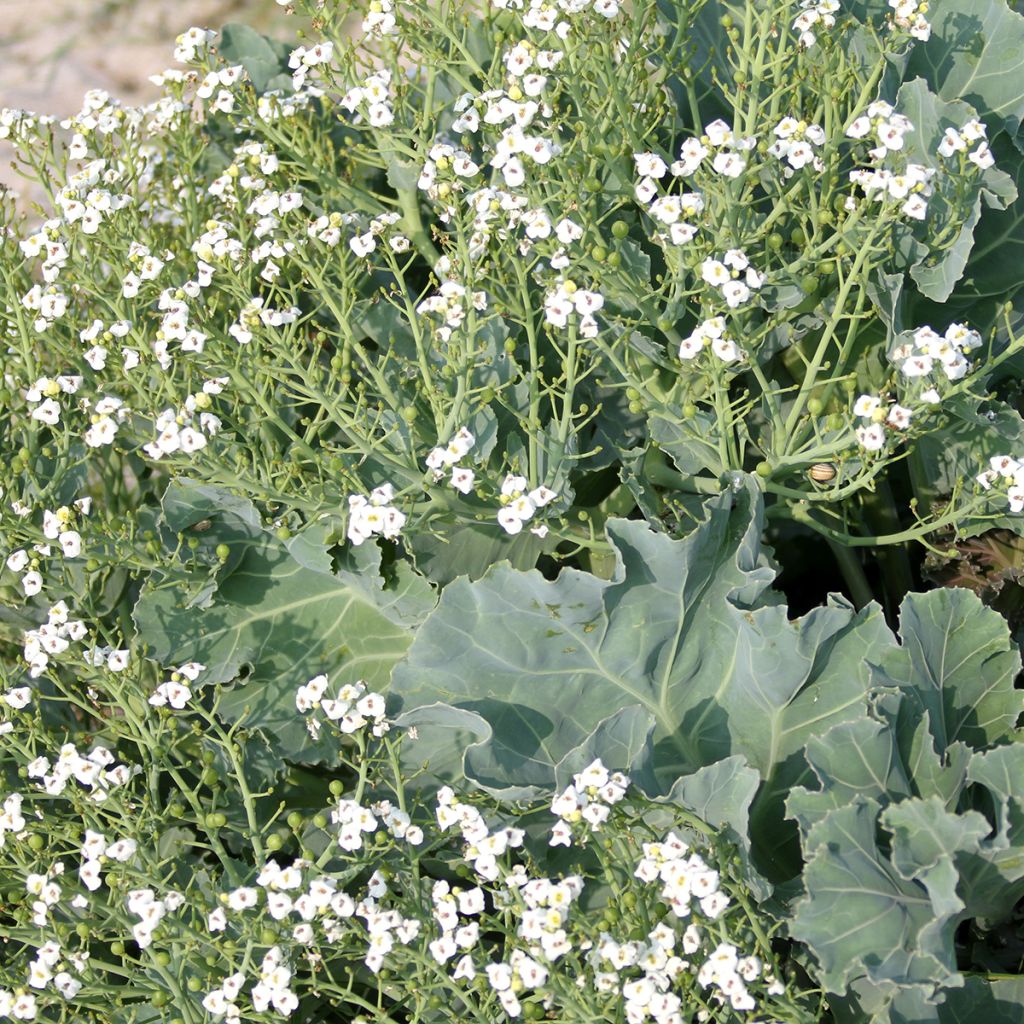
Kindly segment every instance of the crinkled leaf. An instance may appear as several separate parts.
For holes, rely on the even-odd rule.
[[[229,545],[236,568],[219,582],[215,602],[204,608],[187,607],[176,588],[154,578],[145,586],[133,613],[137,628],[152,657],[165,666],[195,660],[207,666],[201,681],[206,684],[229,683],[245,671],[245,678],[220,695],[219,711],[230,719],[245,719],[245,725],[262,729],[280,751],[297,760],[322,758],[330,745],[325,740],[314,745],[294,704],[295,688],[323,670],[331,674],[333,684],[364,679],[371,688],[386,687],[392,665],[404,654],[409,642],[407,592],[386,590],[380,577],[324,572],[294,558],[285,544],[269,531],[248,532],[254,521],[248,503],[222,495],[230,514],[209,516],[211,525],[203,534],[204,542]],[[172,483],[165,496],[165,517],[171,525],[184,521],[213,502],[216,490]]]
[[[979,749],[1009,736],[1024,705],[1024,693],[1014,688],[1014,680],[1022,664],[1003,617],[985,607],[975,593],[962,588],[940,588],[929,593],[908,595],[900,609],[901,647],[888,649],[872,668],[872,682],[901,690],[906,700],[919,703],[926,712],[940,752],[959,741]]]
[[[901,878],[878,848],[876,832],[879,804],[859,797],[846,806],[833,809],[811,828],[806,845],[808,863],[804,874],[805,896],[797,902],[790,926],[790,934],[810,947],[820,965],[820,980],[829,991],[843,993],[850,984],[862,978],[885,993],[903,986],[919,987],[931,1000],[941,986],[959,983],[952,951],[952,913],[940,913],[923,884]],[[940,893],[944,906],[956,897],[949,882]]]
[[[528,784],[551,789],[556,765],[616,710],[637,705],[653,715],[658,788],[664,793],[679,776],[739,753],[765,777],[799,777],[806,768],[801,751],[809,738],[835,722],[863,716],[867,680],[865,658],[877,657],[892,640],[876,607],[858,614],[846,603],[834,602],[792,623],[770,586],[775,571],[761,552],[762,505],[758,487],[748,478],[739,492],[728,491],[707,501],[704,522],[682,541],[655,533],[643,523],[610,519],[606,528],[619,564],[610,582],[567,569],[554,581],[499,565],[477,582],[457,580],[445,589],[437,608],[420,628],[406,660],[396,668],[391,691],[405,709],[442,702],[482,716],[494,733],[466,758],[466,777],[478,782],[483,747],[499,749],[487,762],[487,787]],[[781,825],[781,796],[790,783],[781,781],[769,792]]]

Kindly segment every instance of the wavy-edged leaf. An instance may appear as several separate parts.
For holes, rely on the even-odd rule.
[[[222,516],[207,515],[211,526],[201,534],[204,544],[228,544],[234,569],[217,583],[216,600],[203,608],[187,605],[173,581],[150,580],[134,609],[135,624],[153,659],[167,666],[193,660],[206,665],[202,680],[209,685],[229,683],[245,671],[245,678],[220,694],[219,711],[230,719],[244,719],[247,726],[263,729],[277,749],[296,759],[321,760],[328,746],[312,742],[294,703],[295,689],[319,672],[330,672],[332,685],[363,679],[372,688],[385,688],[393,666],[409,645],[410,604],[422,608],[424,583],[388,591],[379,574],[320,571],[306,558],[299,562],[271,531],[254,529],[259,519],[248,504],[223,493],[224,508],[232,510]],[[170,485],[164,497],[164,514],[169,526],[184,522],[215,504],[219,491],[183,482]]]
[[[924,884],[900,877],[879,849],[876,834],[879,804],[859,797],[849,804],[830,811],[811,828],[806,844],[809,860],[804,875],[806,895],[797,902],[790,926],[791,935],[809,945],[821,967],[819,978],[830,992],[842,993],[860,979],[884,993],[904,987],[919,988],[928,1001],[934,1002],[939,988],[960,983],[952,951],[953,913],[940,912]],[[956,898],[952,882],[938,892],[944,907]]]
[[[775,572],[761,551],[762,504],[757,485],[748,478],[739,492],[728,491],[707,501],[704,522],[681,541],[654,532],[645,523],[609,520],[607,530],[618,564],[610,582],[569,569],[553,581],[498,565],[476,583],[458,579],[446,588],[436,609],[419,630],[406,660],[395,669],[391,691],[405,710],[441,702],[483,717],[494,735],[466,752],[466,777],[493,790],[520,785],[551,789],[557,765],[611,714],[634,705],[653,716],[657,790],[664,793],[678,777],[739,753],[769,782],[760,820],[782,825],[781,797],[807,770],[802,751],[809,738],[836,722],[864,716],[868,658],[877,658],[893,640],[876,607],[859,613],[840,600],[791,623],[770,584]],[[754,831],[769,847],[776,838],[768,824]]]
[[[959,741],[980,749],[1010,736],[1024,705],[1024,694],[1013,686],[1022,662],[1002,617],[984,605],[974,593],[963,588],[941,588],[928,593],[908,595],[900,609],[901,647],[888,650],[872,668],[872,682],[900,690],[906,700],[917,702],[928,715],[931,729],[940,752]]]

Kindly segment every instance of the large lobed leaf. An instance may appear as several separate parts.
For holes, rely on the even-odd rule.
[[[686,538],[676,541],[639,522],[608,520],[607,531],[618,565],[611,581],[567,569],[551,582],[539,574],[496,565],[480,581],[457,580],[446,588],[437,607],[420,628],[405,660],[395,668],[391,693],[407,714],[414,709],[424,751],[451,749],[451,743],[428,739],[431,728],[443,732],[458,725],[462,766],[431,764],[441,773],[463,772],[475,784],[502,796],[531,797],[554,787],[562,761],[583,743],[598,757],[606,752],[590,738],[612,716],[633,708],[650,717],[652,748],[642,754],[656,766],[647,788],[664,794],[680,776],[740,754],[767,781],[757,807],[764,854],[770,861],[782,822],[782,796],[809,772],[802,752],[808,740],[832,724],[865,716],[869,659],[878,659],[894,641],[876,606],[859,613],[839,599],[792,623],[771,584],[776,571],[761,550],[762,502],[756,482],[742,477],[739,491],[729,488],[706,503],[704,521]],[[619,744],[614,766],[629,769]]]
[[[205,664],[204,684],[235,684],[220,694],[219,713],[264,731],[280,754],[299,761],[316,761],[326,756],[327,746],[312,742],[294,702],[296,688],[321,671],[329,673],[332,685],[363,679],[370,688],[385,689],[393,666],[410,642],[410,626],[424,615],[434,601],[425,580],[402,570],[386,585],[381,576],[380,552],[371,545],[358,551],[351,566],[333,572],[324,546],[297,536],[286,542],[264,528],[251,504],[214,488],[183,481],[170,484],[162,501],[164,523],[176,533],[201,523],[210,525],[196,535],[207,549],[226,543],[231,552],[212,593],[204,594],[204,602],[188,601],[178,579],[152,579],[144,588],[134,612],[136,626],[152,657],[166,666],[194,660]]]

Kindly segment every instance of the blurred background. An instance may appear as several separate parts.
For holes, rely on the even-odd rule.
[[[85,91],[100,87],[127,103],[146,101],[159,94],[147,77],[175,65],[172,57],[175,37],[192,25],[218,29],[226,22],[241,21],[286,40],[294,39],[294,26],[274,0],[0,0],[0,108],[15,107],[64,117],[79,110]],[[11,171],[9,151],[0,147],[0,183],[22,193],[27,184]]]

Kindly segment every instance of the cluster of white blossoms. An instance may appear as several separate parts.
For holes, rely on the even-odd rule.
[[[883,202],[887,197],[902,202],[901,212],[906,216],[916,220],[925,220],[928,207],[927,200],[933,192],[931,181],[937,169],[914,163],[908,163],[903,173],[896,173],[887,168],[859,169],[850,172],[850,181],[861,188],[867,197],[877,202]],[[846,201],[847,210],[855,209],[856,200],[851,196]]]
[[[817,172],[823,172],[824,166],[814,147],[821,147],[825,141],[825,134],[821,126],[786,116],[772,130],[777,139],[768,149],[769,154],[789,164],[783,170],[785,178],[791,177],[794,172],[809,165]]]
[[[448,342],[454,331],[462,326],[466,319],[470,308],[478,312],[486,311],[488,304],[486,292],[480,290],[472,291],[456,281],[445,281],[440,286],[438,291],[421,301],[416,308],[416,313],[422,316],[429,315],[442,317],[443,323],[434,325],[434,333],[441,341]]]
[[[34,406],[31,413],[31,419],[49,425],[56,425],[60,420],[63,409],[57,397],[63,394],[76,394],[84,381],[81,376],[69,375],[61,375],[55,378],[43,377],[36,380],[24,393],[25,400]]]
[[[557,282],[556,287],[547,293],[544,300],[545,320],[548,324],[561,329],[568,328],[572,324],[581,338],[595,338],[599,331],[599,325],[594,314],[604,307],[604,298],[601,293],[593,290],[581,289],[572,279],[564,279]]]
[[[915,39],[924,42],[930,38],[931,27],[925,16],[929,9],[929,0],[888,0],[890,6],[893,10],[890,26],[904,30]]]
[[[192,689],[188,684],[196,681],[207,666],[197,662],[188,662],[175,668],[171,671],[169,679],[159,684],[148,699],[148,703],[155,707],[161,707],[168,706],[176,710],[183,710],[193,695]]]
[[[46,873],[28,873],[25,879],[25,888],[28,895],[36,897],[31,904],[33,924],[40,928],[44,928],[50,925],[49,917],[51,909],[59,903],[63,895],[63,888],[56,878],[64,876],[65,864],[59,860],[52,864]],[[81,907],[84,896],[81,900],[73,900],[77,908]]]
[[[228,378],[217,378],[204,382],[201,391],[188,396],[180,409],[167,408],[157,415],[154,424],[156,435],[154,440],[142,446],[142,450],[153,460],[158,460],[166,455],[178,452],[190,454],[205,448],[209,439],[219,433],[222,421],[211,411],[212,397],[221,394]]]
[[[994,483],[1001,483],[1007,490],[1006,494],[1010,513],[1018,514],[1024,511],[1024,458],[1015,458],[1009,455],[1001,455],[990,458],[989,462],[990,468],[979,474],[975,479],[984,491],[989,491]]]
[[[994,158],[987,141],[987,128],[985,124],[975,119],[971,119],[958,130],[951,128],[946,129],[937,150],[939,157],[948,158],[957,153],[967,153],[967,159],[982,171],[994,166]],[[970,149],[975,143],[979,143],[974,149]]]
[[[23,632],[23,656],[29,668],[30,678],[38,678],[48,667],[50,658],[64,653],[72,643],[82,640],[87,635],[87,628],[82,621],[69,619],[69,609],[64,600],[58,602],[49,609],[46,622],[35,628]]]
[[[475,443],[475,437],[464,425],[453,436],[446,445],[435,447],[426,458],[426,466],[431,472],[435,483],[443,478],[445,469],[451,468],[450,484],[454,489],[465,495],[471,491],[475,480],[475,474],[473,470],[457,464],[469,453]]]
[[[22,297],[21,301],[24,308],[37,314],[33,322],[34,329],[40,333],[44,332],[56,321],[63,317],[67,309],[68,301],[67,296],[54,285],[48,285],[45,289],[37,283]]]
[[[83,986],[83,982],[74,976],[71,971],[81,974],[86,970],[90,956],[89,952],[64,952],[60,944],[53,938],[37,947],[35,959],[28,964],[28,985],[37,990],[45,990],[49,984],[63,1000],[69,1000],[75,997]],[[23,1004],[20,1011],[16,1012],[16,995],[0,990],[0,1017],[6,1015],[16,1019],[34,1019],[26,1015],[28,1008]]]
[[[152,944],[153,934],[167,913],[173,913],[186,903],[185,895],[171,889],[164,897],[158,899],[153,888],[146,887],[130,891],[125,900],[127,911],[138,919],[132,926],[133,938],[140,948],[146,948]]]
[[[377,249],[377,238],[386,234],[391,227],[400,222],[401,214],[394,212],[383,214],[370,220],[367,230],[353,235],[349,240],[349,247],[356,257],[364,258]],[[395,253],[406,253],[411,247],[410,239],[398,232],[390,234],[388,241],[389,249]],[[329,217],[326,228],[317,232],[315,236],[321,240],[333,239],[333,230]],[[320,223],[324,219],[320,217],[316,223]],[[310,234],[314,234],[311,228]]]
[[[91,892],[98,890],[102,883],[103,870],[109,861],[126,863],[134,857],[137,851],[137,842],[133,839],[128,838],[111,841],[103,834],[87,828],[80,849],[81,862],[79,866],[79,878],[83,885]]]
[[[704,282],[718,289],[722,299],[731,310],[737,308],[750,299],[753,291],[760,290],[765,280],[765,275],[752,267],[746,255],[739,249],[727,250],[721,261],[710,257],[704,260],[700,267],[701,277]]]
[[[295,699],[296,709],[303,714],[309,714],[317,710],[321,711],[327,720],[334,722],[341,733],[352,734],[370,725],[373,736],[379,737],[388,732],[390,727],[385,717],[385,699],[379,694],[367,691],[364,681],[342,684],[334,698],[326,696],[329,681],[327,675],[319,674],[297,689]],[[306,726],[314,738],[319,736],[321,724],[317,719],[309,718]]]
[[[704,962],[697,973],[698,982],[704,987],[715,986],[714,997],[722,1004],[728,1003],[735,1011],[749,1011],[757,1007],[747,985],[761,977],[763,966],[760,958],[753,956],[740,957],[738,947],[728,943],[720,943]],[[765,975],[764,980],[767,984],[766,992],[770,995],[778,995],[784,993],[784,986],[771,975]]]
[[[44,282],[51,284],[57,279],[67,260],[68,254],[67,239],[62,236],[60,230],[62,222],[59,218],[45,221],[38,230],[19,241],[19,247],[26,259],[34,259],[43,254],[43,259],[40,265],[40,272]]]
[[[693,222],[704,211],[704,202],[700,193],[694,192],[661,194],[657,183],[669,173],[670,168],[660,156],[651,152],[633,153],[634,163],[639,179],[634,189],[636,200],[647,205],[647,213],[655,221],[668,230],[655,233],[657,239],[672,245],[683,245],[693,240],[699,227]],[[688,166],[683,159],[671,165],[673,175],[680,176]],[[690,138],[683,148],[684,154],[694,144],[706,154],[698,141]]]
[[[350,495],[348,499],[349,513],[347,537],[356,546],[378,533],[386,539],[392,540],[397,538],[406,521],[406,516],[393,505],[394,489],[390,483],[386,483],[372,490],[369,496],[359,495]]]
[[[66,185],[56,193],[56,202],[61,210],[64,222],[69,225],[77,223],[80,230],[86,235],[96,234],[104,222],[113,218],[114,214],[133,203],[129,195],[112,192],[108,189],[95,187],[101,184],[114,184],[121,180],[122,173],[112,168],[108,168],[104,159],[89,161],[81,170],[69,175]],[[70,157],[75,155],[73,147],[69,152]]]
[[[374,833],[381,822],[394,838],[403,840],[413,846],[421,845],[425,835],[420,827],[412,824],[410,816],[387,800],[377,801],[367,808],[354,799],[340,799],[331,812],[331,822],[338,827],[337,843],[340,848],[348,852],[359,851],[363,846],[363,833]]]
[[[255,1012],[264,1013],[273,1007],[274,1012],[286,1017],[290,1016],[298,1006],[298,998],[290,987],[292,972],[285,962],[284,954],[279,946],[272,946],[263,957],[258,972],[256,981],[249,994]],[[241,1012],[236,1001],[247,979],[244,973],[237,972],[223,979],[219,987],[212,990],[202,1000],[203,1009],[215,1020],[224,1017],[228,1022],[240,1020]]]
[[[891,104],[881,99],[871,103],[864,114],[857,117],[846,129],[846,137],[859,140],[873,134],[876,144],[869,151],[869,157],[873,160],[882,160],[888,153],[901,150],[904,145],[904,136],[914,130],[914,125],[906,116],[896,113]]]
[[[106,368],[110,350],[98,341],[106,342],[108,346],[118,339],[123,339],[132,332],[132,321],[124,320],[115,321],[106,326],[102,320],[94,319],[90,326],[81,330],[78,336],[82,342],[91,346],[83,355],[85,361],[94,372],[101,372]],[[123,369],[127,372],[139,365],[140,357],[136,350],[127,346],[122,346],[121,351]]]
[[[500,498],[502,505],[497,514],[498,523],[506,533],[513,535],[518,534],[538,509],[543,508],[557,497],[556,492],[542,485],[531,490],[525,477],[513,473],[507,475],[502,483]],[[544,523],[531,528],[531,532],[540,537],[546,536],[548,529]]]
[[[85,755],[80,754],[73,743],[66,743],[61,746],[56,759],[52,762],[44,755],[35,758],[27,767],[28,778],[41,780],[40,784],[46,793],[53,796],[62,794],[72,779],[88,790],[90,798],[99,803],[107,798],[110,790],[124,785],[141,769],[129,767],[126,763],[118,763],[113,753],[104,746],[98,745]]]
[[[887,435],[886,427],[897,430],[908,430],[913,414],[913,410],[896,402],[887,402],[882,396],[863,394],[856,399],[852,411],[862,421],[855,429],[855,434],[859,444],[865,451],[873,452],[882,450],[886,445]]]
[[[622,772],[609,772],[600,759],[596,759],[581,772],[573,775],[573,782],[554,798],[550,809],[559,819],[551,830],[549,845],[572,846],[573,825],[583,823],[590,832],[598,832],[611,813],[611,808],[624,798],[631,781]]]
[[[436,817],[441,831],[445,832],[457,826],[465,843],[464,857],[480,877],[492,882],[499,877],[498,857],[504,855],[509,849],[521,847],[525,834],[521,828],[504,828],[492,833],[480,811],[471,805],[460,801],[450,787],[444,786],[438,790],[436,798]]]
[[[395,6],[393,0],[375,0],[369,7],[361,25],[362,31],[372,38],[383,38],[397,33],[397,24],[394,12]],[[283,0],[277,0],[280,4]],[[291,0],[284,0],[285,3]]]
[[[691,174],[699,167],[706,156],[713,152],[711,167],[715,173],[728,178],[738,178],[747,168],[747,159],[743,154],[754,149],[757,141],[754,136],[738,137],[724,120],[717,119],[704,127],[704,133],[699,140],[691,139],[682,144],[679,165],[674,163],[670,168],[674,174],[685,175]]]
[[[43,533],[46,540],[57,541],[64,558],[78,558],[81,553],[81,535],[75,528],[77,515],[88,515],[91,508],[92,498],[85,498],[75,501],[72,507],[62,506],[55,511],[44,509],[43,522]],[[11,551],[6,560],[6,566],[11,572],[22,573],[21,584],[24,593],[28,598],[39,593],[43,588],[44,579],[40,571],[41,564],[40,559],[51,557],[52,547],[48,544],[37,544],[28,549],[21,548]],[[67,608],[63,603],[56,608]]]
[[[682,1001],[671,989],[673,984],[692,965],[678,954],[693,955],[701,946],[700,930],[692,923],[681,936],[665,923],[660,923],[647,934],[645,941],[635,940],[619,941],[607,932],[600,933],[599,940],[587,954],[587,960],[593,971],[593,983],[598,992],[621,992],[627,1024],[641,1024],[649,1019],[659,1024],[683,1024]]]
[[[10,833],[17,841],[25,836],[26,822],[22,810],[24,799],[20,793],[12,793],[5,796],[0,807],[0,850],[4,847],[6,840],[6,834]]]
[[[693,852],[686,856],[689,850],[688,843],[671,831],[661,842],[643,843],[643,856],[634,872],[636,877],[647,883],[659,881],[661,885],[660,897],[678,919],[690,916],[693,904],[697,904],[705,917],[714,920],[729,906],[729,898],[719,887],[719,873],[708,865],[698,852]]]
[[[196,90],[196,98],[212,101],[205,105],[209,111],[229,113],[234,109],[235,98],[231,88],[248,77],[243,65],[235,65],[211,71],[204,77]]]
[[[263,296],[255,296],[240,310],[236,322],[228,326],[228,333],[240,344],[249,344],[252,340],[255,331],[261,325],[275,328],[285,326],[295,322],[301,314],[299,307],[291,307],[286,310],[274,309],[266,305]]]
[[[333,57],[334,44],[328,41],[316,43],[310,47],[300,46],[293,50],[289,56],[288,66],[292,71],[292,88],[297,91],[303,88],[308,77],[320,75],[324,67],[329,64]]]
[[[465,889],[458,887],[453,888],[446,880],[436,880],[431,889],[432,916],[439,930],[439,936],[430,942],[428,948],[434,960],[439,964],[443,964],[462,952],[462,957],[454,972],[453,978],[473,978],[476,972],[471,956],[466,951],[472,950],[478,942],[480,931],[479,923],[474,919],[485,910],[484,891],[479,887]]]
[[[347,91],[339,101],[342,107],[353,115],[352,122],[357,125],[366,122],[372,127],[386,127],[394,121],[394,116],[390,101],[391,72],[383,69],[365,78],[363,84]]]
[[[801,13],[795,18],[792,26],[793,30],[799,33],[799,41],[801,45],[809,49],[817,43],[817,32],[823,29],[832,29],[835,25],[836,20],[835,15],[840,8],[839,0],[800,0]]]
[[[728,335],[725,317],[717,316],[704,320],[692,333],[680,341],[679,358],[688,361],[697,357],[709,345],[714,354],[723,362],[728,364],[743,358],[743,352],[733,338]]]
[[[981,334],[960,323],[951,323],[942,336],[928,325],[914,330],[911,340],[895,348],[889,358],[896,364],[902,377],[924,385],[931,385],[920,395],[921,399],[934,404],[940,400],[939,393],[933,384],[944,378],[950,381],[962,379],[970,368],[970,361],[965,354],[979,348],[982,343]]]
[[[181,63],[191,63],[205,55],[216,38],[216,32],[203,28],[193,26],[183,33],[176,37],[176,47],[174,51],[174,59]]]

